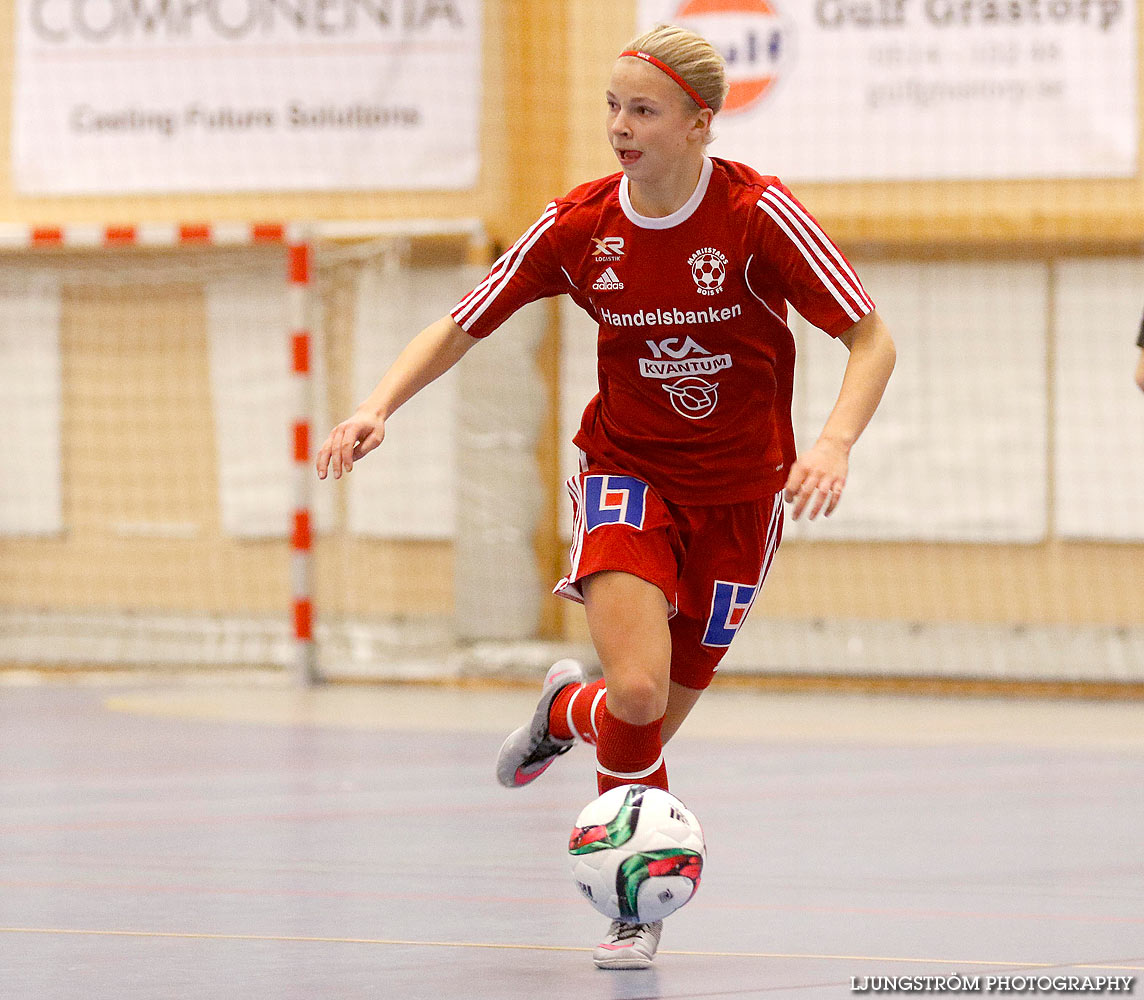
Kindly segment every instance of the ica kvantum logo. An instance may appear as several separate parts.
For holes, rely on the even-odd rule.
[[[723,114],[736,114],[756,106],[790,66],[793,54],[794,28],[792,20],[782,12],[775,0],[680,0],[672,20],[710,39],[725,58],[730,90],[723,107]]]

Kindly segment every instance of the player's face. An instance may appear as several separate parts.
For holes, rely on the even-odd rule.
[[[627,57],[618,59],[613,70],[606,95],[608,137],[624,172],[631,180],[653,183],[702,152],[709,112],[699,112],[673,80],[657,68],[639,59]]]

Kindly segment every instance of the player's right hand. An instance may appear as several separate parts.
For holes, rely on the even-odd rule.
[[[340,479],[342,473],[351,471],[354,461],[360,459],[379,446],[384,438],[384,419],[369,411],[359,410],[350,418],[337,425],[332,431],[318,452],[316,466],[319,479],[325,479],[332,462],[334,479]]]

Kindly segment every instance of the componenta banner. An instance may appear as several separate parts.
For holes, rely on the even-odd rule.
[[[479,167],[479,117],[481,86],[481,0],[18,0],[12,153],[16,189],[22,194],[74,194],[315,189],[463,189],[476,185]]]
[[[856,180],[973,179],[1133,176],[1138,168],[1137,0],[639,0],[640,29],[663,22],[683,24],[709,37],[726,57],[732,89],[715,129],[718,139],[713,152],[795,180],[837,181]]]

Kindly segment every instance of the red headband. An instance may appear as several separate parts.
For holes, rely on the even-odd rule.
[[[641,59],[651,64],[666,74],[702,109],[710,109],[709,105],[700,96],[681,76],[658,58],[643,51],[635,50],[628,50],[621,52],[620,57],[633,57]]]

